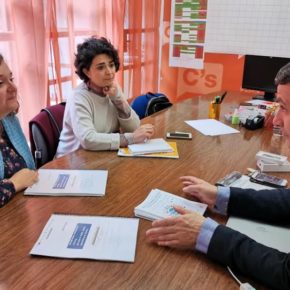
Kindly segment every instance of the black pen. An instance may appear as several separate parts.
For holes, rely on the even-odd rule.
[[[221,104],[223,100],[227,93],[227,91],[225,91],[221,97],[219,104],[220,102]]]

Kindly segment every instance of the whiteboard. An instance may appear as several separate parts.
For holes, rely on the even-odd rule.
[[[205,48],[205,52],[241,54],[249,54],[270,56],[283,57],[290,57],[290,0],[208,0],[208,5],[206,31]]]

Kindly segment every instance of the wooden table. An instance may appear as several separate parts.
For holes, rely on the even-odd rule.
[[[240,127],[241,133],[214,137],[204,136],[184,123],[184,120],[207,118],[208,105],[214,95],[189,99],[170,108],[147,118],[142,123],[149,122],[155,125],[156,131],[155,137],[165,137],[167,131],[187,131],[192,133],[193,140],[176,140],[180,159],[135,158],[117,157],[115,152],[90,152],[81,150],[47,164],[44,168],[97,169],[108,169],[109,173],[106,196],[101,198],[87,197],[29,197],[19,194],[4,207],[0,209],[0,289],[144,289],[239,289],[225,268],[208,260],[205,256],[193,251],[180,251],[156,246],[146,242],[145,233],[151,223],[145,220],[140,220],[135,263],[130,263],[61,259],[29,256],[29,252],[40,234],[50,215],[54,212],[76,213],[87,215],[103,215],[133,217],[133,208],[144,200],[151,189],[156,188],[182,195],[181,184],[178,177],[184,175],[196,175],[212,183],[235,169],[245,173],[247,167],[255,167],[255,154],[259,149],[288,155],[288,150],[281,137],[273,137],[271,130],[262,129],[251,132]],[[226,97],[222,106],[222,115],[237,106],[241,100],[247,100],[249,96],[243,96],[239,93],[231,93]],[[227,220],[215,214],[206,213],[210,216],[223,223]],[[289,179],[290,175],[282,172],[281,176]]]

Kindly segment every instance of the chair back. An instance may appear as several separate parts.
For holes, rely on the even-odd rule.
[[[29,135],[31,146],[31,151],[35,161],[37,169],[54,158],[57,148],[61,131],[63,124],[63,119],[65,107],[65,102],[50,106],[41,110],[29,123]]]

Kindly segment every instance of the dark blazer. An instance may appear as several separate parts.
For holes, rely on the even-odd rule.
[[[246,236],[223,225],[219,225],[215,231],[210,242],[207,255],[211,258],[257,280],[266,286],[272,289],[290,289],[290,254],[283,253],[258,243]],[[247,189],[231,188],[231,191],[228,208],[228,214],[253,219],[258,219],[267,222],[290,225],[290,189],[284,189],[262,190],[258,191]]]

